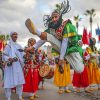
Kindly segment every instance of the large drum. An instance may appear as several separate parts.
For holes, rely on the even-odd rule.
[[[54,75],[54,69],[47,64],[44,64],[44,65],[40,67],[39,73],[41,77],[48,79],[51,79]]]

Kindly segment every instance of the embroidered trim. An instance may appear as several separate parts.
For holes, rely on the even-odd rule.
[[[56,30],[55,35],[57,38],[61,40],[63,36],[62,35],[63,30],[66,24],[69,20],[65,20],[67,21],[64,21],[60,27]]]
[[[72,33],[65,34],[64,33],[63,38],[71,37],[72,36],[76,36],[76,33],[74,32]]]

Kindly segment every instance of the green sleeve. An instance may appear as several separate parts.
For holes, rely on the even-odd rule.
[[[63,38],[65,38],[75,36],[77,35],[76,29],[74,25],[72,23],[68,22],[67,22],[64,28],[63,34]]]

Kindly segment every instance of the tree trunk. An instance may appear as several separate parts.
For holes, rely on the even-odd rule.
[[[92,16],[90,16],[90,29],[92,35]]]
[[[78,22],[76,22],[77,32],[78,34]]]

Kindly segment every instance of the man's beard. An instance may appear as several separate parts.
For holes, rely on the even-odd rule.
[[[62,15],[56,23],[52,22],[49,22],[48,27],[48,28],[57,29],[62,23]]]

